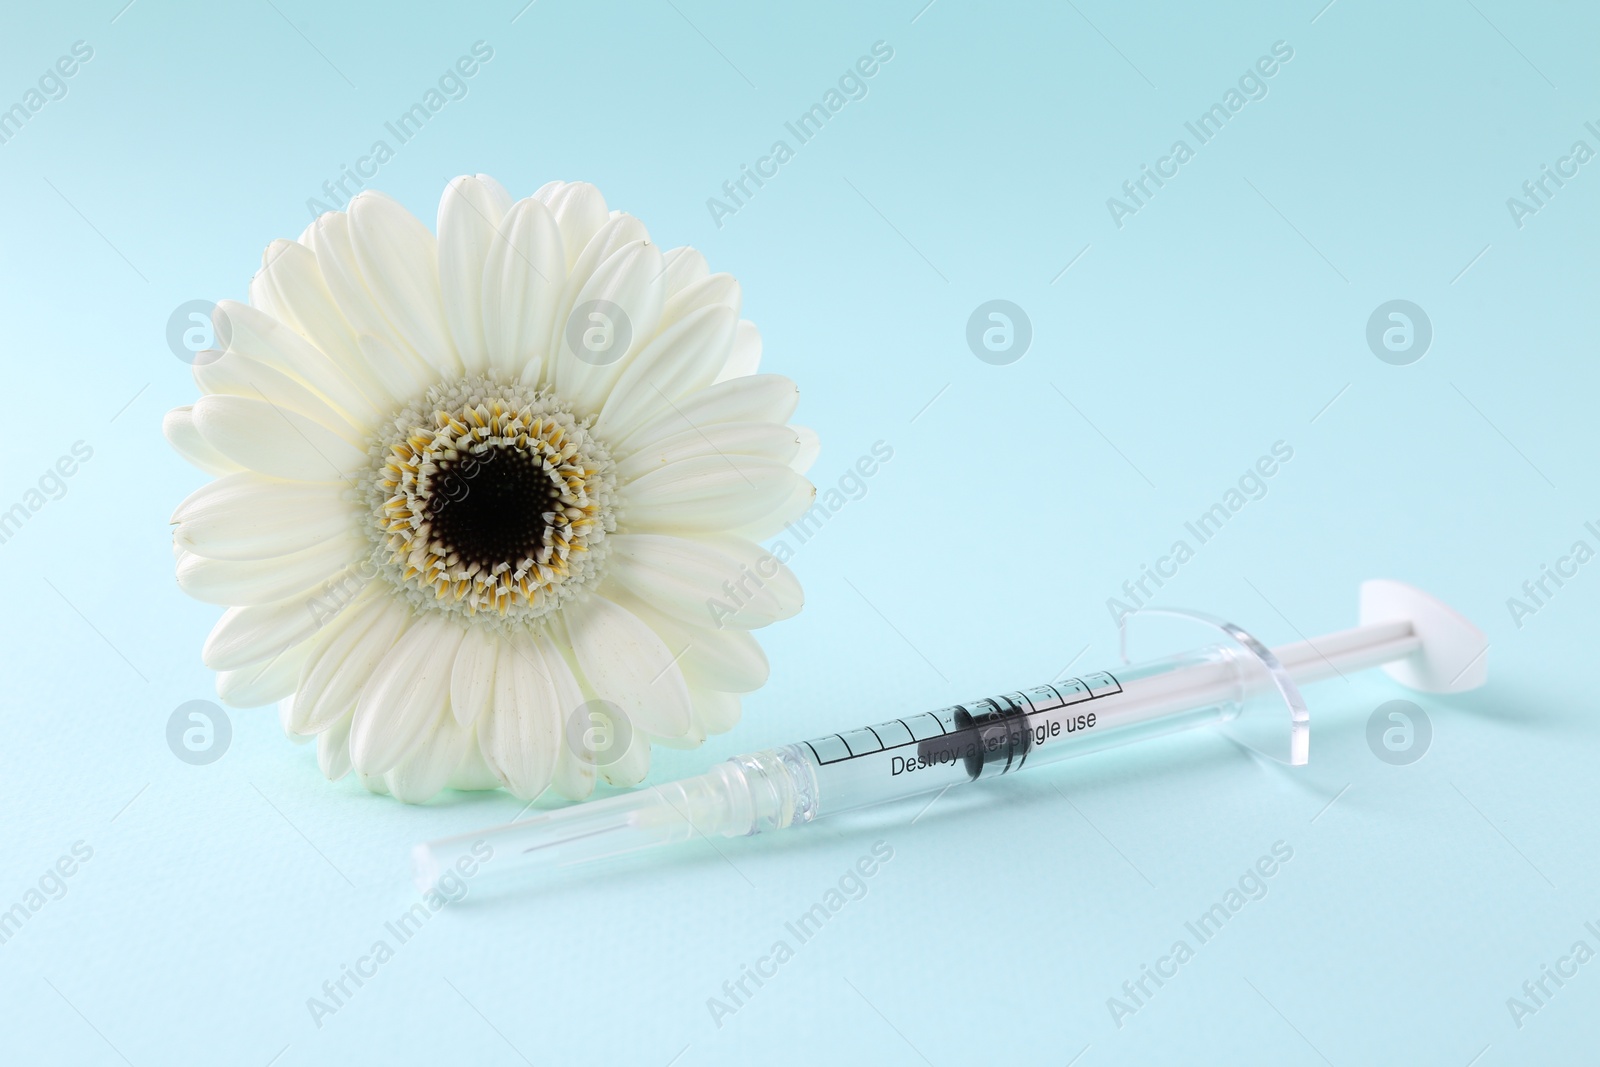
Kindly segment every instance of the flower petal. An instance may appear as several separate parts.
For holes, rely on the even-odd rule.
[[[303,669],[297,693],[295,730],[313,734],[327,729],[355,708],[358,698],[378,665],[412,623],[407,609],[390,595],[388,584],[375,581],[333,621],[319,638]]]
[[[314,634],[327,620],[319,616],[305,596],[300,595],[269,603],[231,608],[225,612],[208,637],[202,651],[202,661],[213,670],[228,671],[250,666],[287,652]]]
[[[189,553],[179,560],[176,572],[179,587],[196,600],[225,606],[269,603],[299,594],[303,596],[328,581],[371,551],[371,542],[363,535],[352,531],[299,551],[266,559],[237,561],[212,559]]]
[[[614,454],[625,455],[638,450],[663,437],[682,432],[686,426],[704,427],[717,422],[785,422],[795,409],[799,396],[794,381],[780,375],[758,374],[719,383],[677,403],[675,408],[636,428],[622,429],[617,439],[611,442]]]
[[[472,730],[461,727],[448,711],[441,708],[438,721],[413,753],[383,776],[392,796],[406,803],[422,803],[432,798],[444,788],[468,750],[468,746],[476,743],[476,736]]]
[[[191,409],[195,425],[207,442],[229,459],[251,469],[276,477],[301,481],[314,481],[344,478],[365,467],[368,461],[365,449],[336,430],[296,412],[278,408],[260,399],[213,394],[201,397]]]
[[[608,221],[609,213],[603,197],[594,185],[583,182],[568,183],[556,181],[548,183],[533,194],[534,198],[545,204],[560,228],[566,258],[565,267],[569,272],[591,239]]]
[[[293,733],[288,726],[293,714],[294,698],[292,694],[279,700],[276,708],[279,720],[279,724],[285,735],[291,742],[298,745],[305,743],[310,739]]]
[[[680,532],[718,532],[759,519],[789,499],[803,478],[783,463],[734,455],[696,456],[666,465],[637,478],[618,491],[626,508],[630,527],[651,531]]]
[[[753,541],[764,541],[791,525],[796,525],[802,536],[809,536],[808,532],[820,527],[832,513],[824,506],[818,515],[812,513],[817,507],[817,489],[803,477],[795,482],[789,497],[765,515],[745,523],[728,527],[727,533]]]
[[[363,434],[344,411],[335,407],[301,381],[274,365],[244,355],[235,349],[230,349],[212,362],[194,365],[194,379],[205,393],[259,399],[280,410],[293,412],[332,429],[344,438],[358,440]]]
[[[195,424],[190,405],[169,410],[163,418],[162,431],[169,443],[183,458],[202,471],[215,475],[224,475],[244,470],[242,466],[229,459],[203,438]]]
[[[820,453],[820,439],[816,432],[808,427],[791,425],[789,428],[796,433],[799,439],[799,446],[795,455],[790,460],[791,468],[803,475],[807,473]]]
[[[690,285],[707,277],[710,272],[703,254],[690,246],[679,246],[663,253],[663,297],[667,299]]]
[[[365,189],[351,201],[349,212],[352,246],[368,291],[384,318],[415,352],[443,377],[459,376],[463,371],[445,315],[439,277],[436,240],[423,223],[390,197]]]
[[[758,328],[748,320],[740,320],[737,327],[734,343],[727,361],[715,380],[721,382],[758,373],[762,351],[762,339]]]
[[[582,744],[564,743],[560,745],[550,787],[568,800],[583,800],[592,794],[598,777],[592,755]],[[585,704],[584,697],[571,667],[559,648],[541,636],[538,640],[556,695],[556,706],[561,715],[563,738],[567,737],[573,714]]]
[[[647,345],[621,372],[596,421],[596,429],[602,436],[613,426],[631,427],[653,419],[687,394],[697,392],[709,386],[729,356],[737,324],[736,314],[723,306],[701,309],[668,328]]]
[[[437,222],[439,272],[446,319],[467,375],[481,375],[489,370],[489,358],[482,311],[484,266],[501,222],[511,205],[511,197],[499,183],[482,175],[457,177],[448,185],[440,201]]]
[[[434,373],[416,356],[404,352],[377,335],[365,333],[357,339],[362,360],[374,375],[381,377],[398,402],[406,402],[421,396],[436,379]]]
[[[607,784],[622,788],[632,788],[641,784],[647,776],[650,768],[651,750],[651,739],[641,732],[634,731],[627,751],[619,758],[599,769],[600,776]]]
[[[581,248],[569,271],[569,280],[562,297],[569,303],[606,261],[618,252],[635,243],[649,240],[648,230],[637,217],[621,212],[611,214]]]
[[[251,283],[251,303],[264,314],[288,326],[352,383],[376,410],[387,409],[393,399],[381,383],[367,373],[360,359],[355,332],[329,291],[314,252],[304,244],[277,239],[263,253],[263,266]],[[230,317],[229,328],[236,334],[240,333]]]
[[[490,705],[494,689],[498,642],[482,627],[469,625],[452,670],[451,689],[451,709],[456,720],[463,728],[470,728]]]
[[[345,485],[332,482],[290,482],[266,478],[246,471],[226,475],[202,486],[181,503],[173,516],[175,542],[186,551],[215,560],[257,560],[291,554],[340,536],[355,528],[356,511],[343,497]]]
[[[495,790],[503,785],[482,755],[478,732],[475,728],[468,731],[471,738],[461,759],[447,781],[447,787],[459,790],[474,791]]]
[[[344,212],[328,212],[318,217],[301,236],[301,242],[313,251],[319,272],[339,314],[357,338],[364,333],[383,336],[393,344],[404,344],[383,315],[364,279],[354,247],[349,216]]]
[[[694,717],[705,733],[713,735],[729,732],[738,722],[741,714],[741,699],[739,694],[696,688],[693,692]]]
[[[697,748],[705,742],[707,736],[694,714],[691,712],[689,729],[685,734],[675,738],[659,738],[651,739],[651,743],[675,750],[691,750]]]
[[[607,540],[613,547],[608,574],[636,595],[685,624],[716,629],[729,625],[749,630],[795,615],[803,605],[804,595],[796,578],[778,559],[759,545],[736,538],[697,540],[658,534],[617,534]]]
[[[577,664],[594,695],[617,706],[628,718],[634,730],[660,737],[680,736],[688,730],[690,709],[688,691],[676,662],[675,650],[669,650],[658,634],[626,608],[595,594],[581,606],[563,613]]]
[[[372,426],[389,406],[382,394],[357,379],[363,369],[349,358],[349,351],[339,363],[309,343],[293,329],[264,312],[232,301],[221,301],[217,311],[226,318],[227,346],[221,359],[195,366],[196,378],[207,391],[251,395],[256,386],[228,364],[241,357],[252,365],[266,365],[310,389],[321,401],[333,407],[345,419],[362,428]],[[251,391],[218,387],[210,379],[241,378]],[[314,410],[294,404],[292,396],[285,400],[286,405],[316,417]]]
[[[497,657],[492,706],[478,728],[480,748],[488,765],[515,796],[531,801],[548,786],[556,764],[562,733],[557,696],[544,655],[537,642],[524,634],[503,640]]]
[[[388,772],[424,744],[432,728],[446,712],[454,657],[464,635],[464,627],[456,620],[435,614],[419,619],[384,655],[358,698],[351,733],[352,765],[365,775],[380,775]]]
[[[303,642],[297,646],[276,657],[239,670],[219,672],[215,683],[219,698],[230,707],[244,708],[265,706],[294,694],[301,669],[311,649],[311,642]]]
[[[566,279],[565,258],[560,231],[545,204],[530,198],[514,203],[490,240],[480,276],[481,297],[480,311],[489,369],[504,378],[518,378],[533,361],[543,361],[549,350],[557,304]]]
[[[553,325],[552,349],[555,354],[550,370],[555,390],[578,414],[598,413],[612,386],[629,361],[656,333],[661,308],[660,249],[645,240],[635,240],[615,252],[586,277],[576,272],[568,282],[568,291],[581,279],[581,287],[570,301],[564,300]],[[592,301],[605,301],[615,306],[623,321],[629,333],[628,350],[619,358],[607,355],[602,366],[573,352],[566,324],[569,318]],[[620,345],[620,332],[612,335]]]
[[[341,779],[351,771],[349,735],[354,716],[353,711],[345,714],[317,736],[319,768],[328,780],[336,781]]]
[[[747,631],[729,628],[715,631],[698,631],[693,653],[686,656],[683,665],[686,680],[694,687],[734,693],[752,693],[765,685],[770,673],[770,665],[758,641]]]
[[[803,441],[796,427],[763,422],[711,423],[704,427],[686,427],[680,433],[655,440],[649,446],[630,455],[616,465],[616,478],[619,483],[626,484],[651,471],[688,458],[712,456],[742,456],[763,459],[793,467]]]
[[[660,317],[660,327],[664,329],[685,318],[694,312],[708,307],[719,306],[729,308],[736,320],[742,306],[742,288],[731,274],[717,273],[692,283],[665,300]]]
[[[764,685],[769,673],[769,664],[756,639],[746,631],[729,627],[719,630],[685,624],[667,615],[614,583],[606,587],[605,595],[647,624],[670,648],[679,649],[678,663],[691,691],[701,688],[732,693],[752,692]]]

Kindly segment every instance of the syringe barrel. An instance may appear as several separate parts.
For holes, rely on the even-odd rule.
[[[1258,677],[1238,649],[1217,644],[1184,654],[996,696],[818,738],[780,751],[797,751],[812,768],[817,801],[798,812],[802,820],[1002,774],[1164,734],[1225,721],[1237,715]]]
[[[816,817],[944,788],[1175,731],[1225,721],[1238,715],[1256,679],[1239,650],[1219,645],[1176,656],[988,698],[726,760],[701,775],[545,813],[515,823],[417,846],[414,858],[419,886],[431,889],[446,872],[471,866],[498,872],[525,867],[560,868],[627,855],[647,848],[705,837],[746,835],[807,822]]]

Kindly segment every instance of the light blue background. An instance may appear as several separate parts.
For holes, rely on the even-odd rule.
[[[213,6],[107,2],[17,8],[0,39],[0,105],[9,105],[80,38],[95,56],[0,152],[7,508],[78,438],[95,449],[67,489],[0,549],[5,582],[0,908],[14,902],[78,839],[94,857],[0,952],[1,1058],[14,1063],[971,1063],[1547,1064],[1594,1048],[1600,962],[1591,962],[1518,1030],[1505,1002],[1600,920],[1593,670],[1600,563],[1591,563],[1518,629],[1505,602],[1600,519],[1595,487],[1597,161],[1518,230],[1504,202],[1600,120],[1592,9],[1493,0],[1228,6],[1073,4],[719,5],[696,0],[599,6],[549,0],[380,8],[275,0]],[[179,763],[163,739],[172,708],[214,692],[198,650],[218,612],[175,590],[166,519],[202,478],[165,448],[159,416],[196,392],[162,337],[170,311],[186,299],[241,298],[267,241],[301,231],[310,198],[480,38],[495,58],[373,181],[432,224],[439,190],[456,173],[491,172],[520,197],[552,178],[591,180],[667,247],[690,242],[741,280],[772,369],[794,376],[825,447],[812,478],[827,487],[880,439],[895,456],[795,559],[809,607],[761,636],[774,670],[735,731],[694,752],[659,752],[653,780],[692,774],[727,755],[1025,684],[1115,663],[1108,599],[1280,439],[1295,456],[1161,594],[1239,621],[1273,644],[1353,624],[1358,581],[1386,575],[1428,588],[1482,624],[1492,641],[1490,687],[1463,698],[1414,697],[1433,719],[1433,748],[1411,767],[1380,763],[1364,741],[1371,710],[1405,692],[1376,672],[1312,687],[1312,765],[1294,773],[1258,765],[1214,735],[1180,737],[949,794],[919,818],[922,801],[531,893],[484,884],[434,920],[319,1030],[305,1004],[410,904],[409,845],[516,815],[511,797],[451,795],[418,809],[327,782],[266,711],[234,713],[232,749],[208,768]],[[1104,204],[1279,39],[1295,50],[1268,88],[1120,230]],[[1294,859],[1121,1030],[1105,1003],[1280,839]],[[881,39],[895,54],[855,100],[720,229],[704,204]],[[705,1005],[880,838],[895,854],[854,901],[720,1029]],[[1367,316],[1393,297],[1425,307],[1436,337],[1421,363],[1390,367],[1365,346]],[[967,315],[992,297],[1025,307],[1035,339],[1020,363],[991,367],[965,347]]]

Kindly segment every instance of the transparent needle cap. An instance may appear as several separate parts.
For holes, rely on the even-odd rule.
[[[1306,765],[1309,757],[1310,719],[1308,708],[1295,682],[1273,651],[1237,624],[1203,613],[1178,609],[1141,608],[1119,619],[1119,640],[1122,662],[1129,663],[1130,619],[1141,632],[1141,644],[1159,630],[1163,640],[1173,640],[1172,648],[1192,648],[1194,629],[1202,629],[1210,638],[1220,635],[1226,642],[1218,647],[1233,656],[1238,669],[1238,690],[1233,707],[1218,725],[1232,740],[1253,752],[1277,762],[1293,766]],[[1187,639],[1167,631],[1188,630]]]
[[[733,757],[701,775],[546,812],[522,821],[418,845],[412,853],[417,885],[423,892],[434,887],[442,875],[458,864],[477,861],[486,870],[501,871],[522,868],[551,870],[624,857],[646,849],[694,840],[750,834],[810,820],[816,803],[814,774],[794,746]]]

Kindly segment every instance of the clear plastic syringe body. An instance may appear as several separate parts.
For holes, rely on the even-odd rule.
[[[1187,653],[895,719],[795,744],[734,757],[701,775],[538,815],[526,820],[417,846],[414,857],[419,885],[430,887],[440,874],[469,857],[497,870],[530,865],[565,867],[704,836],[739,836],[798,825],[825,815],[930,792],[1164,734],[1236,718],[1265,677],[1250,655],[1227,645],[1212,645]]]
[[[1224,721],[1238,715],[1247,694],[1247,662],[1236,650],[1219,645],[1110,672],[1101,672],[900,718],[788,747],[799,751],[815,777],[817,799],[813,817],[946,788],[1169,733]]]

